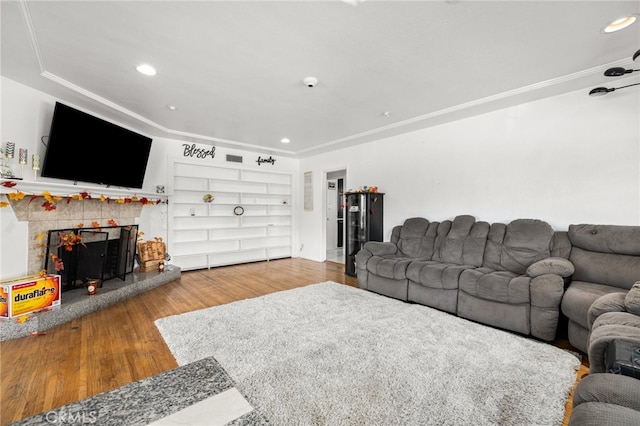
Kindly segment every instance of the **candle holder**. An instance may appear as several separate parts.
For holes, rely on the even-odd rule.
[[[34,181],[38,180],[37,179],[37,171],[40,170],[40,156],[37,154],[33,154],[32,159],[32,169],[34,172]]]
[[[15,143],[13,142],[6,142],[5,155],[7,159],[12,159],[14,158],[15,148]]]
[[[15,148],[12,142],[7,142],[4,151],[0,146],[0,178],[8,178],[13,179],[15,178],[15,174],[10,160],[13,158],[13,153]]]
[[[19,159],[18,163],[21,167],[21,178],[25,177],[24,176],[24,167],[27,163],[28,154],[28,150],[26,149],[20,148],[19,151]]]

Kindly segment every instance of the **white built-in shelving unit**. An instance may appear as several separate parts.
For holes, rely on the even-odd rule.
[[[173,262],[183,270],[193,270],[225,265],[289,257],[292,253],[292,173],[251,169],[222,165],[212,165],[176,160],[171,162],[173,170],[173,184],[170,190],[169,213],[169,251]],[[235,214],[234,209],[239,206],[245,211],[242,215]],[[214,200],[208,204],[203,199],[209,193]]]

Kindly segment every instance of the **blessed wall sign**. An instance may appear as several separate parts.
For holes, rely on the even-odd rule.
[[[216,147],[214,146],[207,146],[203,148],[199,147],[195,144],[183,144],[184,150],[183,155],[184,157],[199,158],[206,158],[210,156],[212,159],[215,157],[215,153]]]

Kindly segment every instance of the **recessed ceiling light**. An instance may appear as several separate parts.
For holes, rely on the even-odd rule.
[[[178,108],[174,105],[169,105],[167,106],[168,108],[169,109],[171,110],[174,111]]]
[[[386,111],[381,114],[385,117],[389,117],[391,116],[391,112],[390,111]]]
[[[611,22],[600,31],[606,33],[610,33],[618,31],[623,29],[633,24],[637,19],[638,15],[634,14],[617,19]]]
[[[281,138],[281,143],[287,144],[290,143],[290,139],[288,138],[283,138],[282,140]]]
[[[138,66],[137,65],[136,70],[139,72],[145,75],[152,76],[156,74],[156,71],[154,67],[148,64],[142,64]]]

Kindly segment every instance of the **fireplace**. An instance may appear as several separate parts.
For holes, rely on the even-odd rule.
[[[61,290],[65,291],[77,288],[83,288],[89,280],[98,280],[101,287],[103,281],[118,278],[124,281],[127,274],[133,272],[138,230],[138,225],[97,227],[87,228],[72,228],[49,230],[46,247],[45,268],[48,273],[61,275]]]
[[[48,211],[44,209],[39,201],[33,201],[27,197],[21,200],[10,200],[11,207],[17,219],[28,223],[28,261],[27,274],[38,274],[46,265],[46,246],[49,230],[76,229],[88,229],[84,225],[106,229],[121,223],[126,224],[136,223],[141,214],[143,206],[141,203],[122,203],[102,201],[98,199],[88,199],[82,200],[68,199],[58,203],[55,210]],[[115,238],[110,236],[109,241]],[[93,241],[91,238],[86,241]]]

